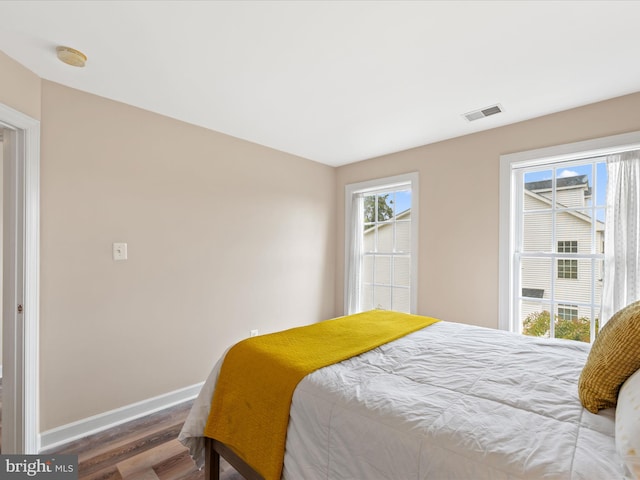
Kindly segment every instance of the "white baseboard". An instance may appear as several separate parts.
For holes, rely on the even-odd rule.
[[[150,414],[192,399],[198,395],[204,382],[197,384],[122,407],[48,430],[39,434],[39,451],[53,448],[124,423]]]

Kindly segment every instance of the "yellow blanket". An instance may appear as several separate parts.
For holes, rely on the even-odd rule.
[[[326,321],[311,325],[247,339],[238,343],[228,351],[222,366],[216,386],[210,413],[204,433],[208,437],[218,440],[230,446],[250,465],[267,480],[278,480],[281,476],[291,400],[297,384],[308,374],[320,368],[336,363],[365,352],[418,330],[438,321],[432,318],[377,310]]]

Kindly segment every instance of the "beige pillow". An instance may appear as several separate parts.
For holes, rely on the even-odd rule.
[[[594,341],[586,363],[581,374],[578,387],[580,399],[584,407],[591,412],[596,413],[602,409],[616,406],[618,393],[621,386],[632,374],[640,368],[640,301],[629,305],[616,313],[604,326]]]

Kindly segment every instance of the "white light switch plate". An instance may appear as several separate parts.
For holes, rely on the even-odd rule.
[[[113,243],[113,259],[117,261],[123,260],[127,260],[127,243]]]

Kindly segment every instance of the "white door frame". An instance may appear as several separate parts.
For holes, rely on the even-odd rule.
[[[40,200],[39,194],[40,158],[40,122],[5,105],[0,104],[0,127],[4,127],[4,175],[3,196],[4,200],[3,305],[3,334],[2,365],[3,369],[2,430],[2,454],[36,454],[39,449],[38,433],[39,423],[38,386],[39,280],[39,222]]]

